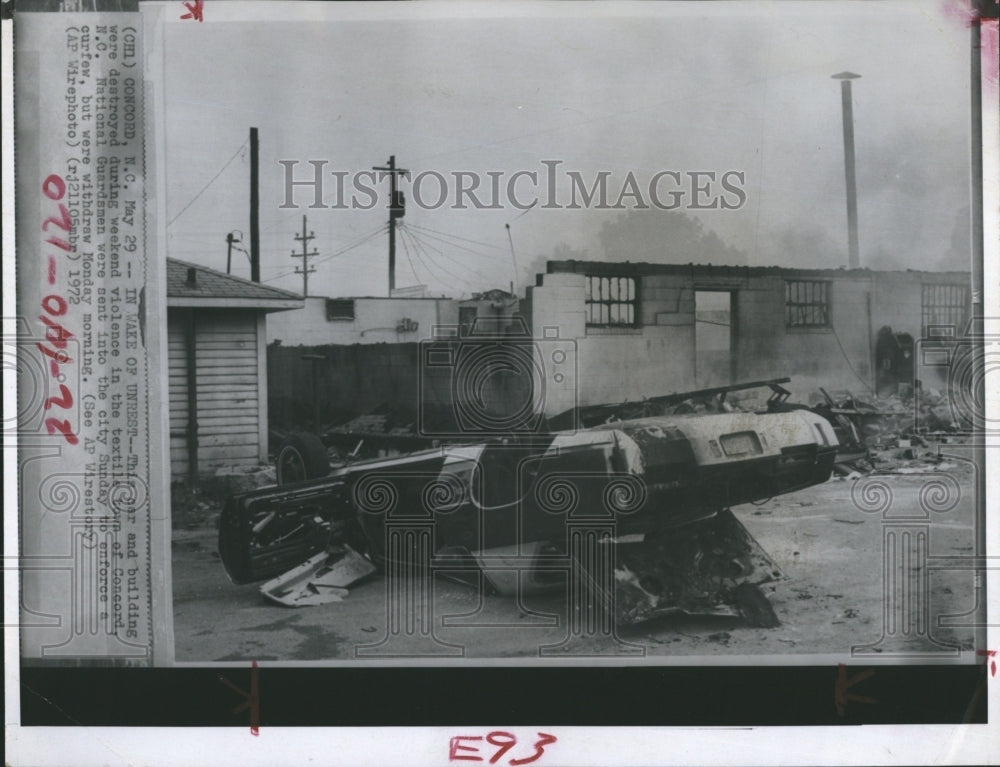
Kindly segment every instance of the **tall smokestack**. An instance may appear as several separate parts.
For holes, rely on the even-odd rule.
[[[855,269],[860,267],[858,232],[856,179],[851,80],[860,78],[860,75],[845,71],[831,77],[841,81],[846,190],[849,249],[849,268]]]

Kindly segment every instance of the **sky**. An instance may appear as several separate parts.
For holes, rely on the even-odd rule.
[[[311,175],[310,160],[326,160],[324,170],[352,174],[385,164],[391,154],[413,175],[425,173],[421,199],[432,203],[439,189],[430,172],[446,177],[447,204],[429,209],[416,205],[406,180],[407,211],[397,235],[397,287],[425,284],[431,293],[459,297],[513,283],[519,293],[533,280],[529,271],[562,247],[602,260],[601,225],[628,210],[545,208],[547,186],[539,184],[540,204],[524,211],[502,195],[498,209],[455,209],[455,172],[469,172],[483,179],[479,197],[489,204],[489,172],[501,179],[501,192],[517,171],[535,171],[544,182],[547,164],[557,169],[557,203],[569,202],[569,171],[589,185],[604,172],[612,205],[631,173],[647,205],[649,180],[663,170],[680,176],[661,176],[661,202],[672,188],[685,190],[680,209],[755,264],[835,268],[848,262],[840,83],[830,75],[846,70],[862,75],[853,84],[861,265],[886,269],[967,269],[969,184],[969,31],[938,3],[784,2],[598,4],[384,4],[368,13],[363,5],[281,3],[255,21],[239,21],[246,4],[207,2],[203,24],[171,18],[163,26],[165,57],[164,105],[169,256],[225,270],[227,232],[235,231],[249,247],[249,127],[260,130],[262,278],[269,285],[300,291],[303,279],[292,272],[302,261],[291,256],[306,213],[318,255],[308,289],[312,296],[387,295],[387,181],[371,209],[311,209],[312,191],[296,190],[297,209],[283,209],[286,171],[279,160],[297,160],[296,179]],[[743,192],[722,197],[733,208],[692,209],[691,172],[715,172],[708,197],[719,196],[722,174]],[[669,214],[652,207],[640,213],[664,220],[663,261],[684,263],[707,258],[670,248]],[[519,201],[531,201],[529,179],[521,178],[514,190]],[[233,273],[249,277],[248,259],[236,250]],[[326,202],[337,203],[335,177],[325,176]]]

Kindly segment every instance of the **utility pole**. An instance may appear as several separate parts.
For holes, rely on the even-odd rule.
[[[849,247],[849,269],[860,268],[858,232],[856,178],[855,169],[855,156],[851,80],[860,78],[860,75],[846,71],[830,76],[841,81],[844,149],[845,155],[845,169]]]
[[[227,274],[231,274],[231,254],[234,249],[244,253],[249,259],[250,255],[246,250],[239,246],[244,235],[242,231],[238,230],[233,230],[226,235],[227,249]]]
[[[234,241],[234,236],[232,232],[228,232],[226,236],[227,248],[227,274],[231,274],[231,257],[232,249]]]
[[[260,283],[260,253],[259,212],[259,164],[258,131],[256,127],[251,127],[249,140],[250,146],[250,244],[251,280]]]
[[[307,251],[307,245],[310,240],[314,239],[315,235],[311,230],[307,236],[307,217],[303,214],[302,231],[302,236],[297,235],[293,238],[302,243],[302,253],[298,253],[292,252],[291,256],[297,258],[303,258],[302,268],[296,267],[295,273],[303,275],[303,298],[308,297],[308,274],[316,271],[314,267],[308,267],[308,258],[317,256],[318,252],[314,249],[311,253]]]
[[[231,274],[231,256],[234,244],[240,240],[236,240],[232,231],[226,234],[227,250],[227,274]]]
[[[388,172],[390,176],[389,255],[389,294],[391,298],[395,285],[395,235],[396,219],[405,216],[405,199],[403,193],[397,190],[397,174],[409,179],[409,171],[405,169],[396,169],[395,164],[395,156],[391,154],[387,167],[372,167],[377,171]]]

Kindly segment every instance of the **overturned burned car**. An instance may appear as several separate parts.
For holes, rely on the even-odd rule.
[[[728,508],[765,499],[827,481],[839,446],[832,424],[810,410],[788,405],[782,379],[673,395],[645,403],[641,414],[607,405],[570,414],[579,427],[472,444],[438,446],[388,458],[362,460],[329,470],[324,476],[233,496],[227,501],[220,522],[219,550],[230,579],[241,584],[277,576],[332,546],[347,544],[390,573],[436,572],[479,585],[481,571],[489,588],[502,594],[581,585],[600,594],[600,601],[621,625],[675,612],[741,615],[755,625],[776,625],[777,620],[758,585],[782,577],[781,571]],[[726,404],[726,394],[764,385],[774,392],[764,407],[741,411]]]

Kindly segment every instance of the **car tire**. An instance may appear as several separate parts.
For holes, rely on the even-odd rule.
[[[289,436],[278,451],[276,463],[276,476],[278,485],[291,484],[325,476],[329,471],[329,462],[325,445],[317,436],[307,433],[296,433]]]

